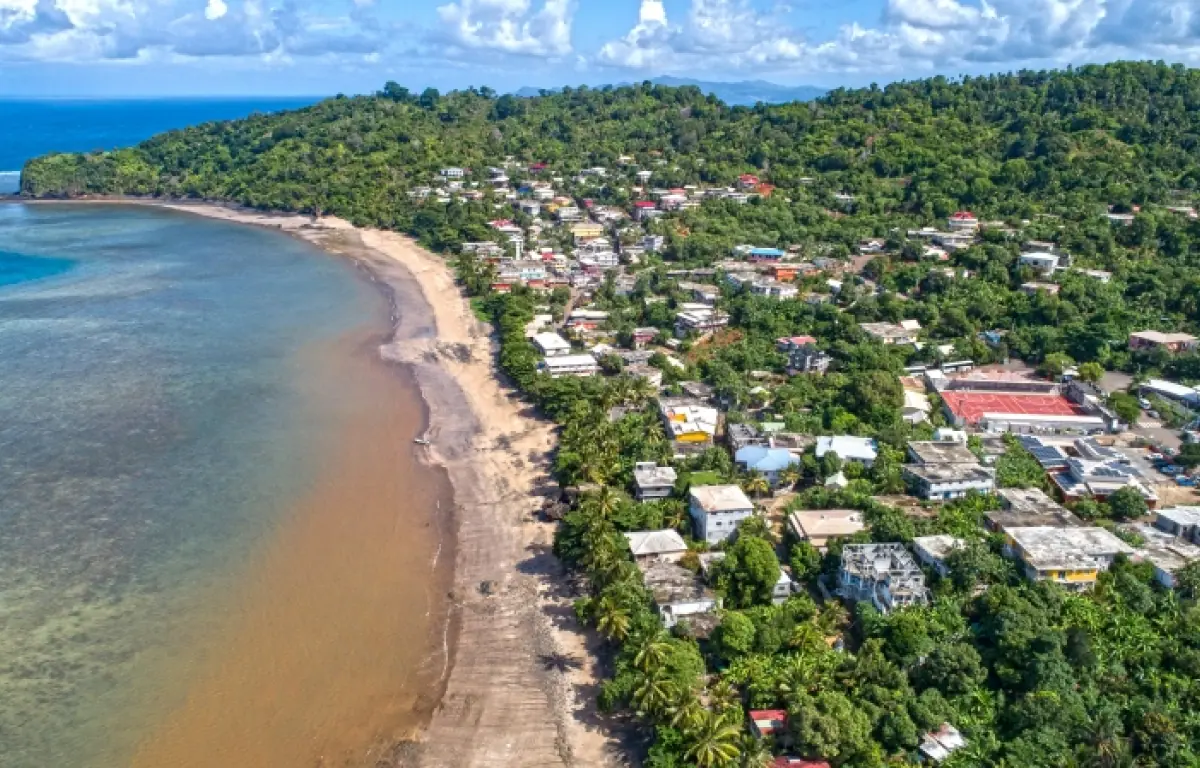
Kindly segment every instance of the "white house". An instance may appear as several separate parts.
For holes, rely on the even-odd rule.
[[[677,562],[688,550],[687,545],[679,534],[673,529],[628,532],[624,534],[635,560],[639,561],[645,558],[651,558]]]
[[[943,577],[948,576],[950,571],[945,561],[954,550],[964,547],[966,543],[955,537],[947,535],[932,535],[913,538],[913,548],[918,560],[932,568]]]
[[[904,473],[911,483],[913,494],[925,500],[951,500],[961,498],[973,490],[983,494],[989,493],[996,487],[992,471],[977,464],[911,464],[904,467]]]
[[[816,449],[816,458],[823,458],[825,454],[831,452],[837,455],[844,461],[857,461],[868,467],[872,465],[877,457],[877,444],[874,439],[862,437],[846,436],[823,436],[818,438]]]
[[[454,167],[447,167],[449,168],[444,168],[440,171],[440,175],[444,178],[462,179],[466,175],[466,171],[462,168]]]
[[[677,478],[676,470],[669,466],[659,466],[654,462],[637,462],[634,469],[634,480],[636,488],[636,496],[639,501],[657,500],[671,497]]]
[[[567,340],[562,338],[559,334],[551,332],[544,332],[534,335],[533,342],[545,358],[566,356],[571,354],[571,345]]]
[[[1060,266],[1060,256],[1049,252],[1039,251],[1023,253],[1019,256],[1019,264],[1029,266],[1046,276],[1052,275]]]
[[[689,512],[695,524],[697,537],[714,545],[726,540],[733,534],[741,521],[753,516],[754,512],[753,504],[739,486],[734,485],[694,486],[689,493]]]
[[[588,354],[568,355],[547,356],[539,366],[542,370],[550,374],[552,378],[560,378],[564,376],[575,376],[584,377],[596,375],[598,371],[598,363],[592,355]]]
[[[651,594],[664,627],[673,628],[681,619],[692,623],[703,620],[700,618],[712,614],[721,607],[721,600],[706,586],[698,575],[675,563],[655,558],[644,558],[637,563],[646,587]]]

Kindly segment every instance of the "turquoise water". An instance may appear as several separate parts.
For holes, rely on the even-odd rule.
[[[73,262],[68,259],[41,257],[33,257],[19,254],[0,251],[0,287],[51,277],[67,272],[74,266]]]
[[[308,351],[372,320],[373,298],[349,267],[281,234],[166,212],[134,208],[0,205],[0,393],[0,764],[8,768],[114,768],[125,765],[141,730],[152,717],[178,703],[176,689],[148,673],[171,666],[169,639],[190,631],[188,608],[199,593],[219,588],[257,543],[270,534],[291,501],[307,488],[328,414],[315,402],[299,364]]]

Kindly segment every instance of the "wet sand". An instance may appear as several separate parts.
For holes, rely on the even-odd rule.
[[[315,352],[300,364],[313,376],[314,395],[337,402],[332,436],[312,435],[327,446],[328,464],[320,469],[313,488],[238,582],[238,594],[205,607],[223,616],[192,652],[201,656],[189,671],[186,699],[140,746],[132,765],[136,768],[281,768],[372,765],[398,740],[413,737],[429,717],[450,650],[443,647],[447,593],[452,573],[448,514],[438,516],[450,501],[443,473],[426,471],[416,461],[412,439],[422,431],[425,413],[410,376],[378,359],[379,336],[362,333]]]

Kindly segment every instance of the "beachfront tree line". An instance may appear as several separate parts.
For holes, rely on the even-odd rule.
[[[541,374],[524,329],[540,299],[521,289],[508,296],[489,296],[490,271],[468,259],[457,260],[462,281],[493,320],[501,339],[500,366],[533,403],[563,427],[554,470],[564,485],[586,489],[560,525],[555,549],[587,582],[576,611],[611,642],[615,672],[599,694],[603,708],[632,714],[654,733],[650,767],[763,765],[763,745],[745,739],[745,709],[775,707],[789,711],[788,751],[862,768],[910,759],[920,734],[948,719],[971,740],[953,765],[1192,766],[1200,759],[1200,573],[1191,568],[1173,594],[1157,587],[1146,567],[1120,562],[1088,596],[1023,582],[980,523],[995,499],[976,497],[944,506],[932,518],[913,520],[872,498],[903,492],[904,441],[931,433],[901,421],[898,375],[906,364],[937,358],[936,343],[920,351],[884,347],[865,338],[858,322],[915,318],[954,355],[984,362],[1019,356],[1052,372],[1074,362],[1200,380],[1200,357],[1130,354],[1124,344],[1130,329],[1195,330],[1200,314],[1200,224],[1157,207],[1200,183],[1200,73],[1153,64],[1118,64],[1069,72],[923,81],[833,94],[815,103],[731,109],[697,91],[645,85],[603,90],[575,89],[524,101],[479,91],[413,94],[392,86],[376,97],[331,100],[304,110],[173,132],[129,151],[38,160],[27,167],[22,189],[32,196],[100,192],[205,197],[266,208],[327,213],[411,233],[439,251],[490,238],[495,199],[446,206],[408,196],[446,165],[483,168],[512,156],[565,175],[631,154],[655,173],[655,185],[728,184],[737,174],[757,171],[778,187],[772,197],[741,207],[717,200],[652,225],[667,240],[660,259],[672,267],[709,265],[739,243],[803,247],[807,255],[848,256],[863,237],[883,237],[894,255],[877,257],[863,273],[885,289],[879,296],[848,279],[835,305],[769,301],[724,288],[732,329],[710,345],[684,345],[681,369],[657,356],[669,392],[686,380],[705,380],[728,405],[732,423],[765,410],[798,432],[867,434],[881,441],[880,458],[869,470],[808,457],[788,480],[802,488],[796,507],[861,509],[871,526],[855,540],[904,541],[932,532],[967,538],[930,605],[885,616],[799,596],[770,606],[764,586],[784,558],[806,587],[837,569],[840,544],[825,553],[777,539],[761,525],[746,525],[714,577],[729,606],[709,640],[663,630],[620,533],[663,526],[689,531],[684,498],[690,482],[737,482],[761,492],[760,479],[740,474],[719,447],[684,463],[676,496],[659,504],[634,504],[627,494],[635,461],[667,459],[668,445],[645,383],[627,376],[553,380]],[[1113,272],[1111,283],[1066,273],[1060,294],[1027,296],[1018,287],[1035,276],[1017,263],[1017,244],[991,234],[946,264],[927,264],[902,233],[969,206],[986,218],[1026,219],[1025,237],[1054,241],[1076,256],[1076,264]],[[676,304],[686,298],[653,258],[629,297],[601,288],[597,304],[612,311],[617,336],[647,324],[669,332]],[[789,378],[762,398],[750,371],[784,372],[775,337],[814,334],[837,362],[830,376]],[[997,467],[1001,484],[1020,488],[1043,482],[1027,454],[1015,443]],[[1079,506],[1077,513],[1103,522],[1137,513],[1130,499]],[[1100,213],[1146,205],[1131,227],[1113,228]],[[601,203],[628,203],[628,193],[615,184],[587,191]],[[833,216],[838,191],[855,195],[854,211]],[[819,487],[840,469],[850,482],[843,492]],[[984,345],[978,332],[1004,330],[1002,342]],[[803,289],[827,293],[822,279],[801,280]],[[669,297],[663,304],[641,302],[650,293]]]

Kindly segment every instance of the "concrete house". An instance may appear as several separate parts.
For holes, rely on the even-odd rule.
[[[765,476],[772,487],[778,486],[780,481],[780,474],[789,467],[799,465],[800,459],[785,448],[776,448],[757,445],[750,445],[737,450],[735,454],[735,461],[745,472],[758,472]]]
[[[545,357],[539,365],[540,370],[546,372],[553,378],[560,378],[566,376],[586,377],[596,375],[599,370],[598,363],[591,354],[571,354]]]
[[[734,485],[694,486],[689,493],[689,512],[694,522],[697,537],[715,545],[728,539],[736,530],[738,523],[754,515],[754,506],[739,486]]]
[[[930,567],[943,577],[949,576],[950,570],[946,562],[948,557],[956,550],[965,546],[965,542],[953,536],[945,535],[933,535],[913,538],[914,553],[920,562]]]
[[[1109,531],[1096,527],[1030,527],[1008,529],[1005,534],[1007,549],[1022,565],[1026,578],[1032,581],[1053,581],[1072,591],[1083,591],[1091,588],[1097,580],[1099,573],[1108,569],[1118,554],[1132,555],[1134,550]]]
[[[636,489],[636,498],[640,501],[652,501],[670,497],[673,492],[677,477],[676,469],[669,466],[659,466],[652,462],[637,462],[634,469],[634,482]]]
[[[1200,345],[1200,341],[1195,337],[1185,333],[1167,333],[1151,330],[1131,333],[1129,339],[1129,349],[1134,350],[1144,350],[1163,349],[1170,353],[1176,353],[1195,350]]]
[[[788,716],[786,710],[750,710],[748,714],[751,732],[755,737],[760,739],[770,736],[782,735],[786,732]]]
[[[838,576],[838,594],[849,600],[858,601],[868,600],[881,612],[886,614],[897,608],[913,605],[923,605],[929,603],[929,594],[921,569],[903,544],[896,543],[848,544],[843,550],[841,567]]]
[[[940,763],[947,759],[956,751],[966,746],[968,742],[955,727],[947,723],[943,723],[937,731],[932,731],[924,735],[918,748],[919,753],[923,760],[935,763]]]
[[[676,563],[687,551],[687,545],[679,534],[673,529],[629,532],[624,534],[635,560],[639,562],[645,559],[657,559]]]
[[[808,542],[820,551],[824,551],[832,540],[853,536],[866,528],[863,515],[860,510],[844,509],[828,509],[826,510],[799,510],[790,514],[788,518],[788,530],[799,540]]]
[[[537,333],[533,338],[533,343],[545,358],[571,355],[571,344],[556,333],[550,332]]]
[[[1176,585],[1176,574],[1193,562],[1200,560],[1200,546],[1146,524],[1134,524],[1124,527],[1142,538],[1143,543],[1139,546],[1135,558],[1151,564],[1154,570],[1155,578],[1164,588],[1173,589]]]
[[[1059,269],[1060,265],[1060,256],[1053,253],[1041,251],[1035,251],[1033,252],[1023,253],[1018,257],[1019,264],[1030,267],[1045,276],[1049,276]]]
[[[818,438],[815,455],[818,459],[823,458],[826,453],[833,453],[837,455],[844,461],[856,461],[867,467],[872,466],[878,455],[877,442],[871,438],[848,436],[822,436]]]
[[[905,465],[903,472],[910,484],[912,494],[922,499],[946,501],[964,497],[972,490],[983,494],[990,493],[995,487],[994,476],[990,470],[980,465],[952,464]]]
[[[698,636],[705,636],[716,624],[714,613],[721,607],[721,600],[707,587],[699,576],[675,563],[653,558],[648,558],[637,562],[647,589],[652,597],[664,627],[669,629],[686,619]]]
[[[1193,543],[1200,545],[1200,506],[1179,506],[1158,511],[1154,523],[1154,527],[1166,533]]]

